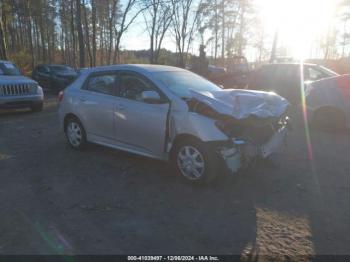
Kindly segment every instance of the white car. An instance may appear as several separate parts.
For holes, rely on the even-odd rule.
[[[224,90],[205,79],[189,71],[173,67],[150,65],[116,65],[83,70],[77,80],[59,95],[61,123],[69,144],[76,149],[80,149],[90,142],[150,157],[173,162],[180,175],[193,182],[209,182],[219,175],[221,167],[227,167],[233,174],[257,157],[266,158],[282,145],[287,133],[287,121],[285,113],[289,104],[285,99],[273,93],[243,90]]]

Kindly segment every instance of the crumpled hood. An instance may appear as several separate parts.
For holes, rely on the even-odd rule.
[[[206,104],[221,114],[232,116],[236,119],[244,119],[250,116],[255,116],[259,118],[281,117],[286,111],[289,105],[288,101],[282,97],[272,92],[267,92],[250,90],[230,89],[210,92],[201,92],[191,91],[192,97]]]
[[[1,75],[0,78],[0,85],[13,84],[37,84],[37,82],[27,77],[23,76],[7,76]]]

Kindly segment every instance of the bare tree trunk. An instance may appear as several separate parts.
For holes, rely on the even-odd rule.
[[[99,47],[100,51],[100,64],[103,65],[104,63],[104,42],[103,37],[104,33],[103,35],[104,28],[102,27],[100,31],[100,49]]]
[[[76,15],[76,21],[78,34],[79,50],[79,64],[80,68],[86,67],[85,66],[85,50],[82,26],[81,19],[81,5],[80,0],[76,0],[76,6],[77,10]]]
[[[84,21],[85,27],[84,25],[85,31],[85,40],[87,48],[89,60],[90,67],[92,67],[93,66],[92,57],[90,42],[89,24],[88,21],[86,7],[85,0],[84,1],[83,5],[84,7]]]
[[[225,63],[225,32],[226,28],[225,21],[225,0],[222,0],[222,30],[222,44],[221,55],[223,66]]]
[[[27,10],[28,14],[27,18],[28,34],[29,47],[31,55],[31,67],[34,68],[35,62],[33,46],[32,31],[32,24],[31,13],[31,9],[30,2],[27,0]]]
[[[214,28],[215,34],[215,41],[214,56],[215,62],[217,61],[218,45],[218,26],[219,28],[218,23],[218,4],[217,0],[215,0],[215,30]]]
[[[91,0],[92,18],[92,66],[96,66],[96,5],[95,0]]]
[[[110,16],[108,20],[109,39],[108,49],[107,53],[108,52],[107,60],[108,64],[111,64],[112,60],[112,52],[114,37],[114,24],[116,12],[117,2],[117,0],[113,0],[112,8]]]
[[[75,34],[74,17],[74,2],[75,1],[71,0],[71,27],[72,43],[73,59],[73,66],[76,66],[76,38]]]
[[[0,27],[0,59],[7,60],[7,53],[5,29],[5,24],[4,19],[5,21],[5,15],[2,7],[0,11],[1,12]]]
[[[243,55],[243,36],[245,24],[245,17],[246,7],[244,2],[243,1],[242,5],[240,17],[240,25],[239,40],[238,51],[238,55],[241,56]]]

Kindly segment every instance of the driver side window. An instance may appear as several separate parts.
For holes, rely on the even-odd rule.
[[[142,92],[147,91],[155,91],[159,93],[155,88],[154,88],[152,83],[146,79],[136,74],[125,72],[120,74],[120,79],[119,96],[125,98],[141,102],[144,102],[142,98]]]

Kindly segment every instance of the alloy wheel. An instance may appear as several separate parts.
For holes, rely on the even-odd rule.
[[[182,175],[191,180],[197,180],[201,179],[204,174],[205,166],[204,158],[202,154],[201,154],[199,150],[192,146],[184,146],[178,151],[177,160],[177,164],[182,174]]]
[[[82,141],[83,136],[81,128],[79,124],[75,122],[70,122],[67,127],[67,136],[70,143],[73,147],[79,147]]]

